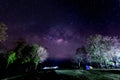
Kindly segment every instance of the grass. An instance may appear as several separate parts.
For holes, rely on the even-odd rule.
[[[99,71],[101,70],[92,70],[88,71],[84,70],[56,70],[56,73],[60,75],[63,79],[64,80],[120,80],[120,75],[118,72],[117,74],[113,73],[112,72],[108,70],[109,71],[103,70]]]
[[[26,80],[120,80],[120,70],[87,70],[89,71],[85,70],[81,70],[77,69],[78,70],[45,70],[35,73],[37,72],[33,73],[29,73],[25,75],[19,75],[7,78],[1,79],[4,80],[19,80],[17,79]]]

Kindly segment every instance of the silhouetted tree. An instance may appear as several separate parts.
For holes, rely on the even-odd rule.
[[[78,64],[78,67],[80,67],[82,63],[82,66],[89,63],[90,63],[91,60],[89,54],[88,55],[84,46],[82,46],[82,47],[77,49],[76,52],[75,56],[73,58],[73,62]]]

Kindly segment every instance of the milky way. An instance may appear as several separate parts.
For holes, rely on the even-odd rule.
[[[29,36],[31,35],[26,35],[29,42],[37,42],[37,43],[42,45],[46,47],[50,53],[50,58],[63,59],[67,59],[71,57],[75,54],[76,49],[81,46],[84,41],[82,42],[83,37],[81,36],[80,38],[80,34],[76,33],[76,30],[72,29],[69,27],[57,26],[57,27],[55,26],[53,27],[52,27],[46,32],[48,33],[44,33],[41,35],[36,34]],[[33,39],[30,39],[31,38]]]

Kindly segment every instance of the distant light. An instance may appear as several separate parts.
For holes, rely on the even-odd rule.
[[[42,69],[57,69],[58,67],[59,66],[55,66],[51,67],[45,67]]]

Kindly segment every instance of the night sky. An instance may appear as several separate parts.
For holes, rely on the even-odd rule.
[[[76,49],[85,43],[85,39],[90,35],[95,34],[99,34],[113,36],[119,36],[120,34],[120,0],[0,0],[0,22],[4,22],[7,25],[8,29],[8,36],[7,42],[10,43],[15,40],[21,38],[25,38],[28,42],[33,43],[37,43],[47,48],[49,53],[50,58],[59,59],[68,59],[72,57],[75,53]]]

